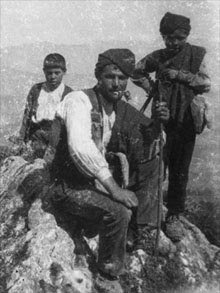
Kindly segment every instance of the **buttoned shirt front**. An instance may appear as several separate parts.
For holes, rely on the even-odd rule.
[[[61,101],[64,90],[64,85],[62,82],[54,91],[50,91],[47,87],[46,83],[44,83],[40,92],[38,100],[38,106],[36,116],[36,122],[40,122],[44,119],[49,120],[53,120],[54,117],[57,109],[57,107],[60,102]]]

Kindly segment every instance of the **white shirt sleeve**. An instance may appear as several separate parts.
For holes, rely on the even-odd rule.
[[[72,92],[66,96],[63,102],[61,102],[57,111],[57,115],[61,117],[64,121],[66,126],[69,152],[72,159],[79,170],[82,173],[86,176],[92,178],[96,178],[102,181],[112,176],[109,170],[108,165],[104,157],[96,146],[92,139],[91,114],[92,106],[90,101],[87,95],[81,91],[76,92]]]

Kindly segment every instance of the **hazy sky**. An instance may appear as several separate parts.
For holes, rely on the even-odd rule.
[[[108,41],[112,39],[129,40],[135,41],[147,39],[156,40],[159,36],[158,30],[159,22],[164,13],[168,11],[176,13],[184,14],[191,18],[192,29],[191,38],[195,36],[199,37],[202,43],[206,43],[208,35],[210,43],[216,41],[219,36],[219,0],[203,1],[198,0],[190,1],[181,0],[169,1],[151,0],[139,1],[132,0],[116,1],[71,1],[61,0],[59,1],[1,1],[1,47],[46,41],[52,42],[58,44],[79,44],[91,42],[94,40],[99,40]]]
[[[23,48],[22,44],[49,42],[54,43],[56,48],[60,44],[74,45],[79,44],[90,44],[92,48],[101,48],[93,41],[104,42],[102,47],[109,46],[109,41],[114,40],[114,46],[117,46],[117,41],[125,41],[135,54],[137,60],[153,50],[164,46],[159,31],[160,20],[167,11],[188,16],[191,20],[192,29],[188,41],[196,45],[204,46],[207,50],[207,63],[212,83],[212,89],[208,96],[208,100],[212,106],[210,112],[213,117],[215,130],[198,137],[197,143],[207,144],[207,152],[203,154],[206,159],[204,165],[201,169],[201,185],[213,174],[213,178],[218,178],[217,173],[219,166],[219,156],[209,157],[215,147],[219,150],[219,75],[220,17],[220,0],[195,0],[191,1],[185,0],[166,1],[160,0],[148,0],[138,1],[134,0],[114,1],[82,1],[68,0],[58,1],[0,1],[1,8],[0,15],[1,25],[0,30],[0,46],[3,50],[0,55],[0,62],[6,66],[1,66],[0,95],[2,90],[18,99],[10,100],[5,115],[1,115],[0,119],[5,119],[3,126],[11,123],[11,119],[21,114],[21,100],[25,105],[26,94],[30,88],[31,84],[38,80],[31,80],[30,75],[25,75],[27,67],[36,74],[35,69],[39,67],[45,55],[41,55],[40,47],[45,48],[45,44],[38,44],[33,46],[34,50],[30,50],[30,57],[28,52],[24,55],[19,53]],[[83,72],[84,56],[87,60],[86,73],[93,76],[94,64],[100,51],[91,50],[88,57],[88,50],[77,56],[70,50],[68,57],[68,71],[72,68],[72,85],[73,89],[82,84],[88,86],[89,82],[86,78],[77,78],[77,85],[73,75],[76,71]],[[133,86],[131,94],[139,99],[133,99],[133,103],[142,103],[146,98],[142,91]],[[8,46],[22,46],[18,48],[8,50]],[[216,185],[211,180],[208,185],[212,187]],[[8,55],[7,52],[15,52],[15,55]],[[34,54],[39,47],[39,54]],[[24,74],[18,70],[24,69]],[[201,148],[196,153],[200,154]],[[27,60],[31,61],[27,65]],[[20,75],[23,83],[19,79]]]

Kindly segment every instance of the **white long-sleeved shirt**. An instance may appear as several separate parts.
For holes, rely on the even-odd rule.
[[[38,122],[43,120],[44,119],[53,120],[57,109],[57,107],[61,100],[64,90],[64,84],[62,83],[53,91],[49,91],[47,88],[46,83],[44,83],[40,92],[38,99],[38,106],[36,114],[36,121]]]
[[[72,159],[79,170],[81,172],[86,176],[92,178],[97,178],[100,182],[112,176],[109,170],[108,164],[104,157],[105,149],[110,139],[112,130],[115,120],[115,111],[108,117],[103,108],[103,129],[102,150],[98,149],[92,138],[92,127],[91,115],[92,105],[88,96],[82,91],[76,91],[68,94],[63,101],[59,104],[56,115],[63,119],[66,126],[69,152]]]

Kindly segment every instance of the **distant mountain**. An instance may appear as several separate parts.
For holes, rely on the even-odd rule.
[[[94,42],[90,44],[80,45],[57,45],[47,42],[8,47],[1,50],[1,95],[10,95],[8,94],[16,95],[20,93],[23,95],[32,84],[43,79],[42,67],[43,61],[46,55],[52,52],[57,52],[63,55],[67,62],[67,69],[66,81],[72,86],[77,88],[87,83],[88,78],[92,84],[95,80],[94,75],[94,68],[99,53],[111,47],[119,47],[123,48],[127,47],[133,49],[134,47],[145,48],[146,46],[145,42],[137,44],[114,41],[109,42]]]
[[[74,84],[75,75],[84,74],[88,72],[90,66],[93,62],[92,58],[91,49],[89,46],[76,46],[56,45],[49,43],[37,43],[33,45],[26,45],[15,47],[6,48],[1,51],[1,83],[3,86],[1,89],[1,94],[6,95],[10,94],[14,95],[27,93],[27,90],[32,84],[45,79],[42,71],[43,61],[46,55],[52,52],[57,52],[65,56],[67,63],[68,70],[67,75],[68,80],[72,79],[72,84]],[[82,55],[82,59],[78,57]]]
[[[113,41],[107,42],[94,42],[86,44],[80,45],[63,45],[61,44],[57,45],[52,43],[46,42],[37,43],[33,44],[27,44],[20,46],[14,46],[5,48],[1,50],[1,66],[2,70],[7,69],[8,67],[23,71],[37,73],[42,70],[42,65],[44,57],[48,54],[52,52],[57,52],[62,54],[66,58],[69,72],[73,72],[84,73],[89,71],[92,72],[97,59],[98,54],[107,49],[112,48],[129,48],[134,51],[138,55],[143,55],[146,47],[147,47],[149,52],[154,47],[148,42],[142,41],[137,43],[112,40]]]
[[[1,90],[0,95],[1,107],[0,111],[1,119],[0,141],[5,141],[4,137],[9,134],[15,131],[20,125],[27,95],[30,89],[33,84],[44,80],[44,76],[42,69],[43,61],[46,55],[52,52],[57,52],[63,55],[67,62],[67,72],[64,78],[65,83],[76,89],[93,86],[95,84],[96,80],[94,76],[94,68],[97,61],[98,54],[111,47],[117,47],[134,49],[135,44],[115,41],[109,42],[94,42],[90,44],[80,45],[58,45],[47,42],[41,43],[30,44],[19,46],[8,47],[1,50],[0,59],[1,57]],[[137,96],[138,89],[130,84],[129,88],[133,89],[133,97]],[[140,47],[145,48],[146,46],[145,42],[143,42]],[[145,95],[142,93],[143,98],[145,99]]]

